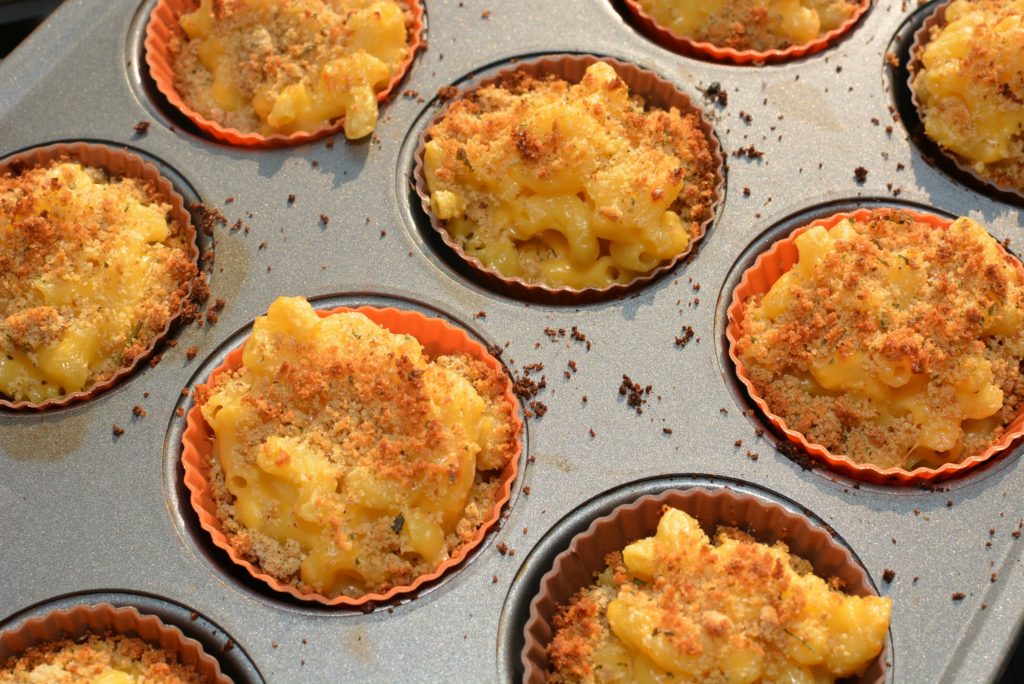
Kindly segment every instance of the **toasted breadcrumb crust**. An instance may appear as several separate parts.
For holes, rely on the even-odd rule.
[[[782,28],[792,15],[810,10],[817,12],[821,25],[817,38],[839,26],[857,11],[859,0],[798,0],[788,3],[773,2],[773,0],[729,0],[713,3],[701,13],[707,15],[698,27],[677,18],[683,4],[695,5],[699,8],[703,3],[699,0],[638,0],[638,4],[662,26],[697,42],[705,42],[720,47],[754,51],[781,50],[793,45]]]
[[[90,684],[96,677],[113,672],[125,673],[131,677],[130,681],[140,684],[204,684],[208,682],[192,667],[178,662],[177,655],[154,647],[136,637],[91,635],[78,642],[67,640],[32,647],[22,654],[5,662],[0,670],[0,684]]]
[[[1019,321],[1024,314],[1024,290],[1019,263],[1009,261],[985,229],[939,228],[902,211],[875,210],[867,221],[855,221],[857,236],[837,241],[835,250],[817,265],[808,286],[792,285],[793,305],[774,321],[748,313],[762,305],[764,294],[750,298],[736,348],[757,391],[773,412],[810,440],[862,463],[905,468],[961,461],[987,449],[1024,407],[1024,333],[1019,326],[1013,334],[987,333],[986,326],[998,320]],[[917,447],[922,426],[898,408],[884,406],[864,395],[826,391],[809,380],[811,367],[861,351],[875,362],[908,360],[914,380],[925,383],[928,416],[944,416],[957,402],[954,386],[966,355],[982,355],[991,365],[995,384],[1004,394],[1000,411],[983,421],[963,420],[970,428],[953,451],[936,453]],[[901,306],[890,277],[892,266],[910,269],[918,286],[911,302]],[[873,308],[868,314],[850,302],[870,301]]]
[[[381,482],[396,483],[405,490],[428,483],[448,483],[458,475],[448,466],[430,460],[441,449],[451,453],[466,448],[461,427],[450,427],[433,418],[432,400],[422,370],[409,357],[374,348],[374,343],[363,343],[358,357],[340,355],[335,347],[323,344],[303,344],[299,363],[283,363],[273,383],[252,384],[243,367],[223,374],[195,391],[199,406],[219,391],[244,392],[244,402],[256,410],[237,423],[238,447],[247,459],[253,458],[267,438],[300,436],[341,470],[340,481],[355,467],[368,467]],[[454,556],[472,539],[491,513],[502,489],[501,471],[515,455],[514,407],[506,398],[507,378],[498,370],[466,354],[458,353],[427,360],[468,380],[485,404],[484,414],[499,419],[488,453],[479,455],[474,480],[456,528],[443,539],[448,558]],[[323,587],[310,586],[301,579],[300,569],[309,552],[293,539],[282,542],[242,524],[235,513],[236,497],[229,491],[219,459],[212,457],[209,465],[211,491],[226,538],[239,554],[269,575],[304,592],[334,596]],[[333,530],[343,545],[359,540],[361,567],[366,574],[387,577],[385,581],[364,587],[346,586],[339,593],[355,597],[412,583],[417,577],[432,572],[436,567],[404,546],[392,516],[378,516],[361,525]]]
[[[526,281],[544,281],[542,262],[552,256],[546,247],[503,226],[496,227],[492,211],[509,197],[498,197],[485,186],[484,178],[496,177],[499,184],[509,162],[522,163],[540,180],[577,169],[587,187],[622,181],[614,201],[594,208],[602,218],[618,223],[623,217],[623,207],[659,201],[666,191],[682,182],[682,190],[667,209],[677,212],[689,234],[688,246],[700,235],[700,224],[710,218],[716,193],[716,163],[698,114],[648,106],[642,97],[629,94],[626,117],[605,113],[614,107],[576,92],[580,87],[552,75],[539,78],[519,70],[499,82],[472,91],[452,103],[441,120],[428,130],[428,139],[445,149],[445,159],[435,173],[443,188],[454,187],[465,199],[465,220],[474,230],[467,235],[452,235],[469,255],[478,256],[490,245],[511,240],[518,250]],[[572,135],[560,135],[557,120],[550,135],[539,137],[521,126],[524,119],[560,102],[581,103],[600,130],[601,139],[592,138],[581,146]],[[480,176],[467,183],[458,178],[465,167],[485,169]],[[627,89],[620,78],[606,84],[609,91]],[[598,233],[602,256],[608,254],[608,241]],[[583,197],[585,190],[579,198],[598,205],[596,197]],[[594,80],[591,67],[582,80]],[[432,193],[442,188],[430,187]]]
[[[130,320],[116,339],[102,341],[111,354],[89,365],[89,373],[82,388],[42,388],[29,376],[16,381],[9,394],[0,389],[0,399],[29,400],[35,394],[62,395],[100,383],[147,354],[172,319],[180,314],[198,272],[190,243],[195,238],[190,228],[179,224],[152,183],[129,177],[114,177],[101,170],[61,158],[22,172],[9,172],[0,177],[0,352],[11,362],[16,354],[35,364],[40,354],[53,350],[61,342],[99,326],[114,315],[127,315]],[[138,208],[155,209],[166,217],[167,237],[159,242],[149,242],[142,251],[149,264],[141,283],[125,275],[125,265],[114,258],[120,246],[135,238],[129,214]],[[102,282],[115,292],[103,292],[101,297],[77,295],[57,304],[48,304],[44,291],[79,284],[87,289]],[[75,189],[64,170],[69,167],[87,174],[101,191],[84,196]],[[117,292],[130,289],[135,296],[135,305],[116,300]]]
[[[931,28],[930,36],[923,49],[926,64],[913,76],[912,85],[917,96],[926,133],[948,152],[959,156],[979,177],[1024,194],[1024,58],[1021,45],[1024,40],[1024,3],[1020,0],[962,0],[947,7],[945,21]],[[935,48],[948,37],[950,45],[941,51]],[[930,80],[934,72],[935,85]]]
[[[365,36],[358,36],[358,44],[353,44],[353,31],[349,24],[353,13],[379,2],[395,5],[404,15],[407,32],[406,52],[397,59],[385,61],[392,75],[407,57],[409,48],[409,29],[415,20],[408,1],[400,0],[286,0],[273,12],[271,21],[262,20],[250,9],[251,0],[213,0],[214,34],[228,46],[229,53],[234,55],[233,72],[237,78],[234,83],[246,103],[251,103],[258,93],[265,91],[280,93],[289,86],[300,83],[313,84],[319,80],[322,68],[334,59],[368,49],[373,53],[372,40]],[[179,34],[172,37],[169,45],[175,73],[175,87],[187,104],[204,116],[224,126],[247,132],[270,132],[250,105],[229,112],[218,106],[213,96],[214,75],[203,63],[201,42]],[[378,84],[377,91],[383,90],[384,84]]]

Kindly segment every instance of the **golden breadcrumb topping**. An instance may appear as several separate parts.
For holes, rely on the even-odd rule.
[[[698,114],[648,107],[642,98],[630,94],[626,84],[609,64],[599,62],[591,65],[578,85],[553,77],[538,79],[520,71],[502,83],[481,87],[451,104],[443,119],[430,128],[424,155],[425,174],[434,213],[466,253],[507,276],[557,287],[603,287],[616,282],[625,283],[686,251],[699,233],[699,225],[710,217],[716,189],[715,162]]]
[[[937,143],[961,158],[982,178],[1024,192],[1024,37],[1024,0],[957,0],[947,5],[944,22],[934,27],[920,57],[923,68],[913,76],[913,85],[919,101],[926,134]]]
[[[176,38],[170,47],[174,56],[175,86],[185,102],[202,115],[224,126],[265,135],[315,130],[344,115],[346,137],[359,138],[371,133],[378,119],[377,94],[384,89],[410,54],[412,13],[408,2],[392,0],[202,0],[197,9],[179,18],[186,36]]]
[[[655,536],[642,539],[607,557],[607,568],[598,575],[596,584],[580,590],[554,617],[554,636],[548,647],[550,684],[630,682],[704,682],[710,684],[770,682],[827,682],[862,673],[883,648],[892,606],[889,598],[848,596],[814,574],[809,563],[789,553],[784,542],[766,545],[733,528],[719,528],[712,543],[695,519],[680,510],[665,507]]]
[[[0,397],[37,403],[88,388],[132,364],[147,351],[181,309],[197,272],[192,246],[193,232],[171,218],[171,209],[151,184],[132,178],[109,176],[105,171],[64,160],[0,177]]]
[[[0,684],[204,684],[207,680],[199,675],[193,667],[178,662],[177,655],[154,647],[139,639],[120,636],[103,637],[92,635],[78,642],[68,640],[32,647],[20,656],[10,659],[0,667]]]
[[[756,388],[771,410],[811,441],[854,460],[883,467],[935,467],[981,453],[995,441],[1023,407],[1024,297],[1020,263],[1006,254],[984,228],[966,217],[940,228],[900,211],[877,210],[866,220],[844,220],[829,230],[817,225],[796,239],[800,260],[766,293],[749,300],[736,349]]]
[[[431,572],[471,540],[492,510],[501,487],[500,473],[514,455],[513,404],[505,399],[508,381],[502,373],[463,353],[429,358],[417,338],[392,333],[358,313],[338,313],[321,319],[302,298],[280,298],[257,320],[240,369],[223,374],[197,391],[197,400],[217,439],[212,467],[213,492],[227,537],[239,552],[269,574],[300,589],[331,596],[381,592]]]
[[[743,50],[764,51],[808,43],[839,27],[858,11],[859,2],[855,0],[638,0],[638,4],[659,24],[678,35],[717,46]]]

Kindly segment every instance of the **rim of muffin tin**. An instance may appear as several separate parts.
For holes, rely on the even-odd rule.
[[[616,299],[636,291],[670,274],[696,256],[703,239],[717,220],[724,206],[726,191],[725,154],[706,112],[672,81],[650,69],[616,57],[596,53],[578,52],[541,52],[503,59],[471,72],[451,85],[459,91],[446,101],[436,98],[426,108],[439,107],[435,113],[421,117],[413,155],[412,182],[414,195],[418,198],[413,218],[415,224],[427,223],[432,237],[438,238],[443,244],[430,246],[441,251],[444,260],[462,268],[471,280],[492,292],[528,303],[563,305],[588,304]],[[715,168],[714,193],[707,218],[698,224],[698,234],[692,237],[684,251],[627,283],[616,283],[603,287],[574,288],[567,286],[553,286],[505,275],[465,252],[432,211],[424,169],[424,154],[430,128],[444,119],[453,103],[486,86],[501,83],[522,70],[533,76],[555,75],[571,83],[578,83],[587,67],[599,61],[611,65],[630,88],[630,96],[638,96],[657,106],[676,106],[682,114],[695,114],[709,147]]]
[[[176,406],[183,415],[172,412],[164,445],[164,484],[172,519],[186,545],[203,560],[213,574],[240,592],[276,607],[307,614],[358,615],[393,609],[443,587],[456,578],[488,548],[503,526],[504,515],[516,504],[522,488],[529,448],[529,435],[520,400],[512,395],[510,381],[507,396],[513,401],[513,420],[517,428],[516,455],[508,467],[501,495],[494,506],[493,513],[480,528],[477,539],[462,548],[459,554],[429,573],[419,576],[409,585],[397,586],[382,594],[371,593],[358,598],[339,596],[331,598],[301,591],[277,580],[267,581],[268,575],[238,555],[225,540],[220,544],[212,534],[224,537],[217,524],[211,532],[210,512],[196,505],[197,489],[187,481],[191,469],[185,466],[183,444],[201,428],[193,414],[199,412],[190,392],[181,395]],[[435,320],[486,351],[503,370],[507,379],[511,377],[503,361],[489,352],[495,346],[472,326],[431,304],[404,296],[376,291],[343,293],[306,297],[316,312],[324,312],[339,309],[358,310],[365,307],[381,311],[388,309]],[[207,382],[211,376],[225,366],[229,356],[239,353],[252,332],[253,319],[233,333],[208,355],[193,374],[184,389],[189,390]]]

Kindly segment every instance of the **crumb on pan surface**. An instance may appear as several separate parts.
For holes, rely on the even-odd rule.
[[[206,680],[192,667],[178,662],[177,655],[154,647],[139,639],[130,637],[90,635],[83,640],[76,641],[66,640],[32,647],[19,656],[0,664],[0,684],[205,684]]]
[[[935,467],[979,454],[996,441],[1024,407],[1024,295],[1020,263],[1006,255],[989,233],[972,219],[960,218],[947,227],[936,226],[899,211],[875,210],[866,221],[845,219],[829,230],[819,224],[795,238],[800,260],[765,293],[749,299],[735,348],[756,389],[772,412],[811,441],[859,462],[886,468]]]
[[[935,26],[919,54],[921,68],[913,77],[912,84],[918,99],[926,135],[942,147],[958,156],[980,177],[1024,193],[1024,48],[1024,0],[956,0],[946,7],[944,21]]]
[[[337,313],[321,319],[302,298],[279,298],[257,322],[244,350],[243,366],[197,389],[197,401],[216,438],[210,484],[228,542],[264,572],[300,590],[330,597],[382,592],[431,572],[474,537],[502,489],[499,474],[514,455],[513,407],[505,398],[507,380],[501,372],[463,353],[428,359],[419,341],[409,335],[395,335],[359,313]]]
[[[403,0],[203,0],[194,11],[181,16],[179,22],[185,34],[174,37],[170,46],[175,72],[175,86],[185,102],[202,115],[226,127],[263,134],[311,132],[344,115],[345,137],[361,138],[373,132],[378,118],[377,96],[399,70],[412,49],[409,28],[413,21],[411,7]]]
[[[424,172],[434,215],[468,255],[507,277],[520,277],[528,282],[579,289],[627,283],[686,251],[699,235],[699,225],[710,217],[716,189],[716,169],[711,147],[697,114],[648,107],[606,62],[598,62],[588,67],[580,83],[574,85],[555,77],[535,78],[521,71],[502,83],[484,86],[453,102],[442,119],[430,128],[424,154]]]
[[[659,24],[680,36],[722,47],[744,50],[765,51],[809,43],[838,28],[857,13],[859,2],[853,0],[636,0],[646,13]]]
[[[180,311],[198,270],[190,254],[191,231],[170,217],[170,207],[149,183],[133,178],[110,176],[104,171],[64,159],[22,172],[0,176],[0,398],[38,403],[79,391],[107,379],[148,352],[156,338]]]
[[[832,583],[814,575],[808,562],[790,554],[785,544],[764,545],[735,528],[719,528],[712,542],[694,518],[679,510],[665,506],[655,535],[639,540],[607,557],[607,568],[597,576],[596,583],[577,592],[567,606],[560,606],[553,621],[555,634],[547,649],[551,667],[546,681],[556,684],[573,682],[696,681],[712,683],[741,682],[827,682],[862,673],[883,648],[891,612],[890,598],[846,596]]]

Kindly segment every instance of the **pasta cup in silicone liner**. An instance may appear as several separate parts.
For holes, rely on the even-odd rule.
[[[993,189],[998,193],[1008,196],[1017,202],[1024,201],[1024,159],[1016,161],[1019,180],[1015,180],[1005,172],[994,171],[987,174],[983,173],[970,161],[928,137],[924,130],[924,117],[925,107],[919,98],[916,86],[917,79],[924,70],[922,59],[923,52],[936,33],[946,26],[946,11],[952,0],[937,6],[915,33],[910,52],[907,83],[913,105],[921,122],[921,134],[934,144],[935,148],[960,171],[981,186]],[[1009,95],[1005,96],[1004,104],[1011,102],[1012,91],[1008,91]],[[1017,107],[1024,107],[1018,100]]]
[[[509,405],[510,427],[513,439],[507,463],[498,476],[500,487],[491,507],[473,536],[431,572],[417,577],[410,584],[394,586],[382,593],[368,593],[358,597],[340,595],[331,597],[302,590],[269,574],[241,555],[224,532],[212,491],[210,472],[213,455],[213,433],[203,416],[198,402],[188,411],[183,441],[184,482],[190,493],[190,502],[203,529],[209,534],[214,545],[226,552],[232,561],[275,591],[287,594],[298,600],[351,608],[366,607],[411,594],[423,586],[440,578],[464,562],[498,522],[504,506],[510,500],[521,454],[523,425],[510,380],[501,363],[480,343],[470,338],[465,331],[437,318],[406,310],[363,306],[358,308],[340,307],[329,310],[313,309],[322,318],[339,313],[358,312],[394,334],[407,334],[417,339],[430,359],[453,353],[464,353],[502,374],[505,384],[503,398]],[[244,343],[229,353],[220,366],[213,370],[207,383],[222,374],[242,367]]]
[[[576,304],[612,299],[642,287],[669,272],[691,255],[713,221],[724,194],[723,152],[712,127],[702,110],[672,83],[643,68],[611,58],[592,55],[553,54],[515,62],[512,66],[473,84],[453,98],[432,120],[420,137],[415,155],[414,188],[431,226],[449,250],[468,267],[475,280],[502,294],[534,302],[560,304]],[[566,286],[556,286],[504,274],[467,253],[433,211],[430,192],[425,175],[425,147],[430,138],[430,129],[444,119],[451,105],[486,86],[503,84],[523,73],[539,80],[551,76],[575,85],[581,81],[587,69],[597,61],[611,65],[628,88],[630,96],[639,96],[648,106],[666,110],[675,107],[683,116],[694,115],[705,140],[710,158],[707,171],[713,175],[707,197],[699,200],[701,217],[684,250],[627,283],[613,283],[604,287],[588,287],[579,289]]]
[[[913,485],[942,480],[961,474],[987,461],[1005,450],[1016,440],[1024,435],[1024,410],[1006,427],[994,443],[981,453],[957,462],[944,463],[940,468],[919,467],[909,471],[898,467],[882,468],[870,463],[860,463],[843,454],[834,454],[825,446],[815,443],[801,432],[791,429],[785,419],[776,414],[757,389],[736,348],[740,338],[747,302],[751,297],[767,293],[775,282],[798,261],[796,238],[813,227],[820,226],[830,229],[845,219],[864,220],[872,215],[872,210],[860,209],[852,212],[841,213],[813,221],[773,244],[769,250],[760,255],[743,275],[733,294],[727,313],[728,321],[726,331],[729,356],[735,366],[738,378],[767,420],[791,442],[832,470],[860,481],[892,485]],[[900,208],[901,212],[937,228],[947,228],[954,220]],[[1024,274],[1024,266],[1000,244],[999,248],[1006,260]]]
[[[39,410],[65,406],[89,399],[117,384],[134,370],[166,336],[173,324],[179,320],[189,302],[198,272],[199,251],[196,240],[196,231],[182,197],[175,189],[171,181],[164,177],[153,164],[126,150],[99,144],[73,142],[56,144],[30,149],[10,156],[0,161],[0,175],[13,174],[61,160],[77,162],[85,166],[102,169],[112,177],[125,177],[141,180],[151,188],[154,196],[169,205],[168,223],[177,225],[181,232],[181,238],[188,251],[188,260],[192,267],[192,275],[181,282],[172,299],[171,313],[162,329],[154,332],[148,346],[111,374],[80,390],[39,402],[7,399],[0,392],[0,408],[20,410]]]
[[[853,13],[837,27],[808,42],[792,45],[782,49],[754,50],[721,46],[680,35],[670,28],[661,24],[649,14],[637,0],[624,0],[624,4],[634,19],[635,24],[644,34],[663,47],[677,53],[740,65],[760,65],[797,59],[817,53],[831,46],[853,28],[870,7],[872,0],[859,0]]]
[[[175,657],[179,664],[193,668],[203,681],[213,684],[231,684],[232,680],[222,673],[219,662],[205,651],[200,643],[184,635],[177,627],[165,624],[154,615],[140,613],[135,607],[115,607],[109,604],[101,603],[93,605],[79,605],[72,608],[56,610],[41,617],[29,619],[15,628],[0,633],[0,668],[10,659],[19,657],[30,649],[66,641],[76,642],[89,635],[104,637],[119,636],[138,639]]]
[[[344,128],[344,117],[340,117],[312,131],[299,131],[289,134],[276,133],[269,135],[244,131],[221,124],[205,116],[186,103],[177,88],[172,44],[185,35],[178,21],[182,15],[199,8],[199,0],[158,0],[147,23],[144,42],[145,60],[149,74],[157,88],[170,104],[202,131],[216,140],[234,146],[266,149],[303,144],[337,133]],[[409,7],[410,18],[407,22],[408,54],[376,97],[378,103],[384,103],[403,79],[415,58],[417,51],[426,44],[422,40],[423,27],[423,8],[421,0],[400,0]]]
[[[738,528],[763,544],[785,543],[792,554],[809,562],[815,574],[825,580],[836,578],[845,595],[878,596],[868,575],[846,547],[836,542],[830,532],[803,516],[790,511],[779,504],[725,487],[713,489],[698,486],[685,489],[669,489],[661,493],[643,496],[633,503],[621,506],[593,521],[587,530],[574,537],[567,549],[555,557],[551,569],[541,578],[538,590],[530,605],[529,616],[524,628],[524,645],[520,655],[524,673],[523,684],[543,684],[550,666],[547,649],[554,636],[553,620],[559,607],[567,605],[578,591],[593,584],[596,576],[607,567],[607,554],[621,551],[632,542],[655,535],[664,507],[678,508],[695,518],[710,538],[719,526]],[[859,678],[851,680],[863,684],[881,684],[886,678],[887,644]]]

